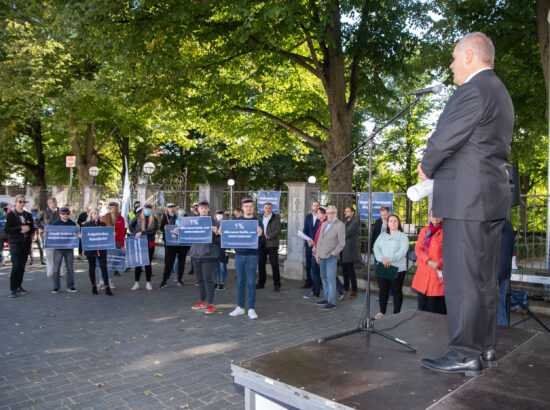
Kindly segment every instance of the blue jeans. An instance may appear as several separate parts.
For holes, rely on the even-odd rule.
[[[215,283],[218,283],[225,284],[226,280],[227,272],[227,264],[222,262],[218,262],[216,268],[214,272],[214,279]]]
[[[508,321],[506,305],[507,299],[507,294],[509,289],[509,285],[510,279],[505,279],[499,286],[499,298],[497,318],[497,324],[501,326],[509,326],[509,321]]]
[[[329,258],[320,258],[320,272],[321,280],[323,284],[324,299],[332,304],[336,303],[335,295],[336,289],[337,263],[338,259],[336,256],[330,256]]]
[[[60,272],[63,259],[65,260],[65,264],[67,277],[66,281],[67,283],[67,289],[74,288],[74,272],[73,268],[74,256],[74,249],[55,249],[53,256],[54,271],[53,273],[54,289],[60,289]]]
[[[235,266],[237,273],[237,286],[238,306],[244,308],[246,296],[246,290],[248,290],[248,309],[254,309],[256,296],[256,274],[258,266],[258,255],[250,255],[236,254],[235,259]]]
[[[320,292],[321,283],[320,270],[320,266],[316,261],[316,257],[315,255],[311,255],[311,269],[312,289],[312,293],[317,297],[319,296]]]

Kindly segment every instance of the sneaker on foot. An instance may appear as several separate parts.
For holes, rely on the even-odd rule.
[[[52,294],[56,294],[61,292],[62,291],[58,288],[54,288],[51,292]]]
[[[193,285],[197,287],[199,286],[199,282],[197,282]]]
[[[308,294],[303,296],[304,299],[312,299],[316,298],[315,294],[312,292],[311,292]]]
[[[159,287],[160,289],[168,287],[167,283],[166,282],[162,282]]]
[[[213,314],[215,309],[214,310],[214,306],[215,305],[211,304],[209,305],[208,305],[205,311],[205,314]]]
[[[249,309],[248,311],[248,315],[250,319],[257,319],[258,317],[258,316],[254,309]]]
[[[202,309],[207,307],[207,304],[205,302],[199,301],[194,305],[193,305],[191,309],[194,310]]]
[[[322,299],[324,300],[318,301],[315,303],[318,305],[325,305],[329,303],[326,299]]]
[[[17,293],[14,289],[13,292],[12,290],[9,296],[10,298],[14,298],[17,297]]]
[[[70,288],[66,290],[69,292],[72,293],[76,293],[79,291],[73,287]]]
[[[139,283],[136,282],[131,288],[132,291],[138,290],[140,287]]]
[[[146,290],[150,291],[154,290],[153,289],[152,285],[148,282],[146,284]]]
[[[28,294],[28,290],[27,292],[24,288],[20,287],[15,291],[22,295],[24,295]]]
[[[228,314],[231,316],[237,316],[245,314],[245,310],[239,306],[237,306],[233,311]]]
[[[333,305],[335,304],[329,303],[327,304],[321,309],[326,310],[328,310],[326,311],[334,309],[337,306]]]
[[[378,320],[383,319],[386,315],[383,313],[380,312],[375,315],[375,319]]]
[[[224,290],[226,289],[224,284],[219,284],[218,286],[218,290]]]
[[[345,290],[339,297],[339,300],[343,301],[344,300],[347,293]]]
[[[184,282],[182,281],[176,281],[176,285],[182,287],[184,286]]]
[[[352,291],[350,294],[349,298],[352,299],[357,297],[357,293],[356,291]]]
[[[112,289],[115,289],[116,287],[113,282],[110,281],[109,283],[109,287]]]
[[[103,281],[100,281],[97,286],[97,287],[99,290],[104,289],[105,286]]]

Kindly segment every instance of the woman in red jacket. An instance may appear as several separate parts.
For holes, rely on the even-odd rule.
[[[442,219],[433,217],[432,211],[430,211],[430,224],[422,229],[415,247],[415,252],[417,256],[417,269],[413,280],[412,287],[418,291],[418,310],[442,314],[447,314],[444,295],[444,289],[442,271]]]
[[[108,213],[104,215],[103,220],[106,226],[115,226],[115,245],[117,249],[121,249],[124,254],[125,252],[125,237],[126,233],[125,222],[124,218],[120,214],[120,209],[118,203],[114,202],[110,202],[108,206]],[[113,276],[115,272],[109,271],[108,273],[109,279],[111,283],[111,288],[114,288],[112,281]],[[103,286],[102,282],[100,282],[100,286]]]

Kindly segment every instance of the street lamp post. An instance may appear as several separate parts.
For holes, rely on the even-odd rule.
[[[228,179],[227,183],[230,188],[230,214],[229,216],[230,218],[233,212],[233,187],[235,183],[236,182],[232,179]]]
[[[316,182],[316,177],[314,176],[309,176],[308,179],[308,183],[313,184],[317,183]]]
[[[91,185],[95,185],[96,182],[95,181],[96,176],[99,174],[99,169],[96,167],[94,166],[89,168],[89,173],[92,177],[92,180]]]
[[[147,176],[147,184],[152,184],[151,177],[155,170],[155,166],[152,162],[148,162],[144,164],[143,169],[144,172]]]

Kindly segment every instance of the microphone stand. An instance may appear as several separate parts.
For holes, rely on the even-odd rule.
[[[419,101],[421,96],[419,94],[415,99],[403,108],[382,126],[376,129],[355,148],[339,161],[331,167],[331,171],[335,169],[344,161],[362,147],[368,145],[368,154],[369,158],[368,167],[369,180],[368,203],[368,229],[367,272],[367,282],[363,312],[357,328],[342,332],[318,339],[318,343],[322,343],[356,333],[364,331],[370,334],[374,333],[404,346],[416,352],[416,347],[411,345],[407,342],[376,329],[374,326],[374,321],[370,315],[370,281],[371,265],[370,261],[371,257],[371,237],[372,199],[372,152],[374,148],[374,137],[385,128],[392,123],[413,105]]]

